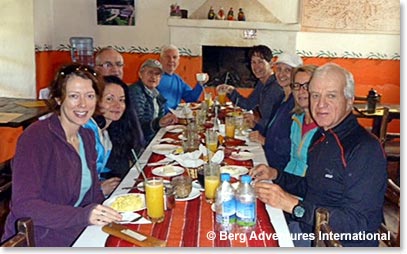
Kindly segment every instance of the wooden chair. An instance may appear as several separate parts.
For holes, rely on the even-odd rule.
[[[17,233],[13,236],[1,244],[1,247],[35,247],[33,222],[31,218],[22,218],[18,220],[17,221]]]
[[[389,160],[395,160],[399,161],[400,159],[400,133],[389,133],[387,130],[389,120],[390,116],[389,108],[384,106],[383,111],[383,115],[380,128],[380,134],[379,138],[381,143],[382,144]]]
[[[10,160],[3,162],[0,163],[0,235],[4,234],[3,233],[3,229],[6,218],[9,212],[9,203],[11,199],[11,187],[12,183],[11,178],[11,173]]]
[[[379,232],[382,233],[386,233],[390,232],[390,239],[381,242],[382,247],[383,245],[387,247],[400,247],[400,187],[395,184],[391,179],[388,179],[388,184],[387,189],[385,195],[385,201],[390,207],[390,209],[397,211],[397,215],[398,223],[397,231],[392,231],[389,226],[385,221],[380,225]]]
[[[331,232],[333,232],[329,224],[329,211],[325,208],[318,208],[316,209],[316,213],[315,236],[316,237],[313,243],[313,247],[343,247],[341,243],[337,240],[326,237],[322,239],[318,236],[322,235],[320,234],[328,236]]]

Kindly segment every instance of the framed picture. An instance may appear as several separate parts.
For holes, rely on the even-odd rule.
[[[97,21],[98,25],[110,25],[131,26],[135,26],[135,15],[136,11],[135,4],[137,0],[97,0]]]

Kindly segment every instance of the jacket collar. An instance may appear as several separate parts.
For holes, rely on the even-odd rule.
[[[359,124],[357,120],[355,115],[351,112],[350,112],[347,117],[344,118],[343,121],[333,128],[326,131],[321,128],[320,128],[322,132],[324,134],[332,132],[336,134],[337,136],[342,137],[349,133],[351,129],[355,128],[360,125]]]

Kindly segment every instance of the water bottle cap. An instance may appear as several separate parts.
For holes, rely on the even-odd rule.
[[[251,176],[249,175],[243,175],[241,178],[241,182],[244,183],[248,183],[249,184],[252,180]]]
[[[226,181],[230,181],[230,177],[231,178],[229,173],[221,173],[220,178],[221,176],[221,182]]]

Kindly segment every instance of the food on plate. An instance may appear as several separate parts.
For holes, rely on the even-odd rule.
[[[176,172],[173,166],[171,165],[166,165],[168,166],[164,166],[163,169],[163,174],[169,175],[172,174],[176,173]]]
[[[118,211],[124,212],[137,210],[141,209],[144,205],[143,200],[140,195],[127,195],[123,196],[120,196],[115,199],[111,206],[114,209]]]
[[[226,166],[222,167],[222,173],[229,173],[230,175],[234,175],[240,173],[240,168],[236,167],[229,166]]]

